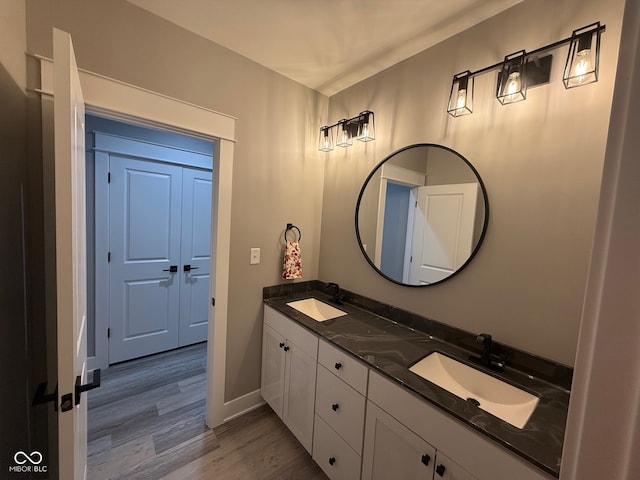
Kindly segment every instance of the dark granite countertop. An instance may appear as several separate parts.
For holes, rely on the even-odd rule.
[[[569,401],[570,369],[532,356],[531,366],[536,370],[523,372],[509,366],[511,357],[524,364],[527,360],[524,353],[502,346],[507,354],[507,367],[502,373],[486,372],[537,395],[540,399],[537,407],[523,429],[515,427],[409,371],[409,367],[432,352],[437,351],[464,361],[475,351],[459,346],[465,341],[457,341],[464,336],[454,329],[455,342],[441,340],[452,332],[444,332],[439,338],[422,325],[422,331],[386,318],[368,309],[362,308],[364,298],[347,291],[345,303],[337,307],[349,314],[320,323],[285,304],[290,301],[313,297],[329,303],[330,296],[315,288],[321,282],[311,282],[296,288],[285,288],[295,284],[264,288],[264,302],[328,341],[365,362],[372,368],[439,408],[454,416],[470,427],[522,457],[546,473],[558,478]],[[556,382],[549,381],[549,370],[560,373]],[[431,320],[436,326],[435,331],[449,328]]]

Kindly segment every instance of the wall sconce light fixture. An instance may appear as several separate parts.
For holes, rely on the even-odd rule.
[[[529,52],[522,50],[506,56],[502,62],[472,72],[467,71],[454,75],[447,112],[455,117],[473,112],[473,78],[479,75],[500,69],[496,87],[496,98],[503,105],[525,100],[527,89],[550,81],[552,54],[541,56],[542,54],[566,44],[570,44],[563,77],[563,83],[567,89],[598,81],[600,41],[601,34],[606,27],[596,22],[573,31],[572,36]]]
[[[318,146],[319,151],[329,152],[333,150],[333,139],[335,134],[335,146],[348,147],[353,145],[353,138],[356,137],[359,141],[366,142],[371,141],[375,139],[375,132],[374,111],[366,110],[356,116],[351,118],[345,118],[332,125],[321,127]]]
[[[448,113],[455,117],[473,113],[473,91],[474,79],[471,75],[471,71],[467,71],[456,74],[453,79],[448,108]]]
[[[599,57],[601,30],[593,27],[599,27],[599,22],[573,31],[563,77],[564,84],[567,89],[598,81]]]
[[[333,150],[333,135],[331,129],[328,127],[323,127],[320,129],[320,133],[318,147],[319,151],[329,152]]]
[[[527,82],[526,69],[526,52],[522,50],[505,57],[498,80],[497,86],[496,97],[501,104],[514,103],[526,99]]]

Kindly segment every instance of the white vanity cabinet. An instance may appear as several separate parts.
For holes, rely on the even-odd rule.
[[[277,414],[305,448],[311,453],[313,433],[318,338],[296,323],[265,304],[264,314],[261,389],[261,395]]]
[[[367,386],[368,368],[354,358],[321,339],[319,347],[315,411],[316,415],[314,437],[313,458],[331,480],[350,480],[360,478],[360,473]]]
[[[269,306],[264,306],[261,394],[331,480],[419,480],[555,480],[521,458],[374,370],[355,357],[329,343]]]
[[[392,478],[411,480],[478,480],[457,464],[440,452],[433,446],[369,400],[367,407],[362,475],[362,480],[384,480]]]
[[[407,391],[376,372],[371,371],[369,375],[368,400],[364,450],[363,455],[363,479],[381,479],[386,477],[378,475],[378,469],[387,468],[376,457],[384,454],[384,449],[408,450],[406,463],[411,463],[406,476],[392,476],[387,478],[413,478],[441,480],[548,480],[552,478],[539,471],[519,457],[485,438],[460,422]],[[434,454],[429,463],[432,473],[419,477],[419,464],[430,445]],[[393,441],[404,445],[394,447]]]

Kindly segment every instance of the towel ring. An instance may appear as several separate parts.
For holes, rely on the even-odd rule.
[[[288,231],[293,229],[297,230],[298,234],[298,240],[296,241],[300,241],[301,239],[301,233],[300,229],[296,226],[290,223],[287,223],[286,228],[284,234],[284,240],[286,244],[287,240],[286,235]]]

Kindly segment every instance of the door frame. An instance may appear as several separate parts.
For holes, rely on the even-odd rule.
[[[374,258],[375,265],[380,269],[382,254],[382,244],[384,228],[384,219],[386,204],[386,198],[387,184],[391,182],[412,187],[424,186],[426,183],[426,174],[401,167],[391,164],[385,164],[381,167],[376,228],[376,234]],[[408,265],[406,261],[402,271],[406,271]],[[406,235],[409,236],[409,231]]]
[[[209,306],[209,323],[207,357],[207,385],[206,422],[209,427],[214,427],[224,422],[226,416],[224,399],[225,391],[226,349],[229,280],[230,235],[233,162],[235,141],[236,118],[225,114],[78,68],[87,113],[135,124],[213,140],[218,150],[214,154],[213,181],[211,249],[212,253],[210,291],[210,296],[215,299],[215,308]],[[53,91],[53,60],[40,56],[34,56],[40,61],[41,81],[40,93],[51,96]]]

